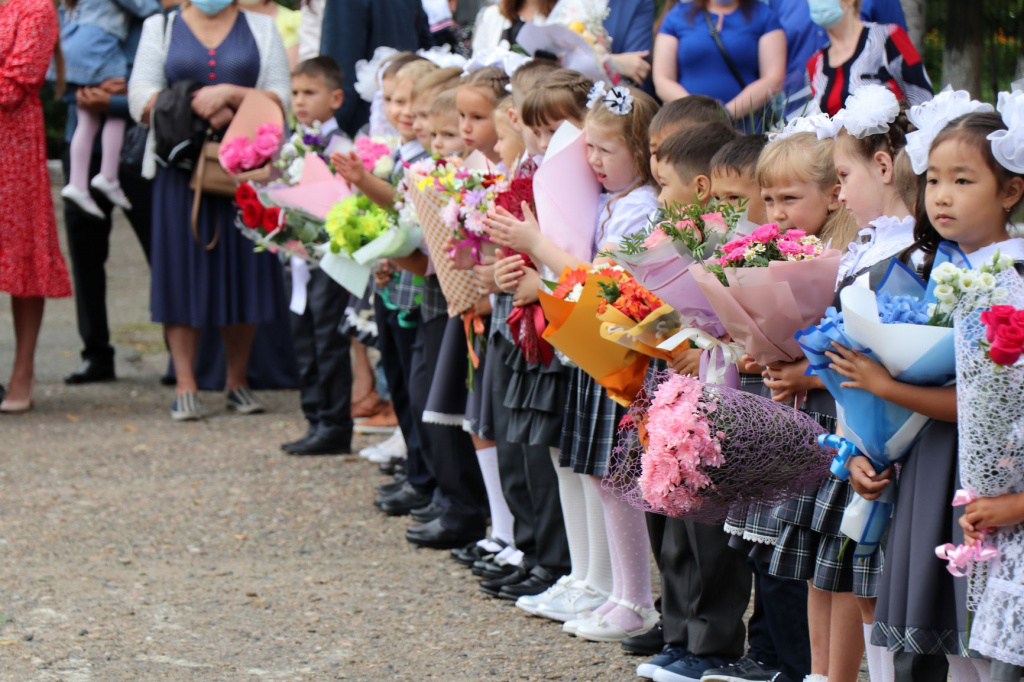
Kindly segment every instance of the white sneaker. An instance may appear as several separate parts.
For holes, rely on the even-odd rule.
[[[90,215],[101,220],[106,218],[106,216],[93,199],[88,192],[81,190],[70,184],[61,189],[60,195],[64,200],[69,201],[78,206],[81,210]]]
[[[538,607],[557,598],[563,593],[574,585],[575,581],[568,576],[562,576],[556,583],[540,594],[534,595],[525,595],[518,598],[515,604],[516,607],[532,615],[538,615]]]
[[[407,448],[400,429],[395,429],[394,433],[388,438],[379,444],[370,452],[365,456],[370,462],[379,463],[387,462],[395,458],[406,458],[407,454]]]
[[[563,622],[589,616],[592,611],[608,601],[608,596],[599,592],[582,582],[578,582],[554,598],[545,601],[539,605],[536,615]]]
[[[90,182],[91,187],[103,193],[111,203],[127,211],[132,209],[131,204],[125,195],[118,180],[110,181],[101,174],[97,174]]]

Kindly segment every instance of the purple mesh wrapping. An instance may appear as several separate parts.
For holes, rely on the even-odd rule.
[[[732,507],[753,505],[772,506],[817,487],[827,478],[834,451],[823,449],[816,439],[826,431],[812,418],[788,405],[724,386],[705,384],[669,371],[652,372],[624,422],[602,486],[640,510],[706,523],[722,523]],[[680,447],[644,452],[638,433],[644,430],[647,442],[695,439],[704,445],[696,452]],[[661,407],[649,424],[651,405],[663,404],[679,392],[671,388],[680,386],[690,397],[695,409]],[[645,496],[644,487],[668,493],[656,501]],[[685,470],[686,475],[666,476],[669,470]],[[696,415],[696,421],[678,412],[682,409]],[[656,437],[658,430],[670,439]],[[695,453],[700,461],[693,467]]]

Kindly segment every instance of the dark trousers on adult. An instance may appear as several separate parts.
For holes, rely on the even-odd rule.
[[[417,425],[420,417],[413,411],[411,398],[412,358],[419,322],[418,311],[401,312],[387,308],[381,295],[375,295],[374,300],[374,318],[377,324],[377,345],[392,401],[407,450],[406,471],[408,483],[421,492],[431,492],[435,487],[434,473],[420,439],[420,431]]]
[[[502,491],[514,519],[514,537],[516,548],[522,551],[528,561],[546,568],[554,575],[566,575],[571,568],[557,479],[548,446],[514,443],[507,440],[509,413],[504,407],[505,394],[512,378],[512,373],[506,361],[515,346],[500,334],[494,334],[490,340],[487,363],[491,376],[493,414],[499,472]]]
[[[691,654],[704,657],[715,656],[734,660],[744,654],[745,632],[743,617],[750,600],[751,573],[743,554],[729,547],[729,536],[720,525],[703,524],[677,519],[666,519],[661,548],[662,612],[665,644],[685,647]]]
[[[116,209],[102,194],[90,188],[91,195],[106,216],[101,220],[84,212],[73,202],[63,201],[65,223],[75,294],[76,315],[79,334],[83,342],[82,359],[102,365],[113,365],[114,350],[111,344],[106,298],[107,287],[105,265],[110,253],[110,237],[112,229],[112,212]],[[125,212],[132,229],[135,233],[148,263],[150,258],[152,207],[152,182],[132,170],[121,167],[119,177],[122,188],[132,205],[132,210]],[[94,154],[90,164],[89,177],[94,177],[100,170],[100,157]],[[65,151],[63,166],[65,179],[69,178],[69,157]]]
[[[303,314],[290,313],[290,324],[299,372],[301,404],[306,420],[331,438],[343,438],[351,440],[353,425],[351,414],[351,396],[352,370],[350,352],[351,338],[338,331],[350,294],[320,269],[312,269],[307,286],[307,303]],[[285,291],[291,296],[292,282],[290,277],[285,277]]]
[[[948,678],[949,662],[945,655],[937,654],[923,654],[906,651],[896,651],[894,655],[894,670],[896,682],[945,682]]]
[[[770,668],[780,670],[795,682],[802,680],[811,673],[811,658],[807,612],[808,585],[806,581],[787,580],[769,575],[770,553],[764,545],[757,545],[747,560],[753,574],[754,588],[754,603],[753,612],[748,623],[748,640],[749,656]]]
[[[443,527],[451,531],[485,537],[488,509],[485,488],[471,437],[460,427],[423,423],[422,416],[426,407],[447,324],[447,317],[442,315],[420,323],[412,353],[411,400],[417,426],[420,430],[421,442],[433,469],[444,509],[440,519]]]

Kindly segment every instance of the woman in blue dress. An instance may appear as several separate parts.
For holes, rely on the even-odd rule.
[[[198,402],[195,363],[201,328],[219,327],[225,346],[227,406],[241,413],[261,412],[262,406],[249,389],[246,375],[257,325],[275,323],[285,305],[280,266],[273,255],[253,253],[252,245],[233,226],[237,208],[230,198],[206,195],[202,199],[196,240],[190,228],[190,209],[193,198],[188,172],[172,168],[157,168],[148,149],[142,174],[155,176],[153,194],[153,244],[151,310],[153,321],[164,324],[178,382],[172,417],[177,420],[190,420],[202,417]],[[158,93],[179,81],[196,81],[203,85],[193,96],[192,109],[218,131],[226,127],[245,94],[252,89],[266,90],[286,109],[290,92],[288,65],[283,45],[271,18],[240,12],[233,0],[195,0],[167,17],[156,16],[146,20],[128,92],[132,115],[145,123]],[[204,247],[217,237],[216,247],[208,251]]]

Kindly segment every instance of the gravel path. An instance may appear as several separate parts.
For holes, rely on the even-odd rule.
[[[132,234],[122,218],[117,219],[110,262],[111,318],[118,350],[119,383],[70,388],[59,379],[77,364],[78,343],[71,300],[50,302],[37,357],[36,411],[22,417],[0,417],[0,679],[5,681],[236,680],[511,680],[515,679],[630,680],[638,660],[622,653],[618,646],[582,642],[562,634],[556,624],[524,616],[509,603],[483,596],[471,575],[440,552],[414,549],[402,537],[408,521],[383,517],[370,505],[375,485],[384,481],[373,466],[354,458],[288,458],[279,453],[278,444],[303,432],[295,392],[264,393],[270,413],[247,418],[225,414],[220,395],[203,394],[204,405],[214,415],[202,424],[175,425],[166,414],[174,393],[157,384],[164,362],[159,330],[147,323],[148,271]],[[0,375],[6,376],[13,354],[8,297],[0,297]]]

